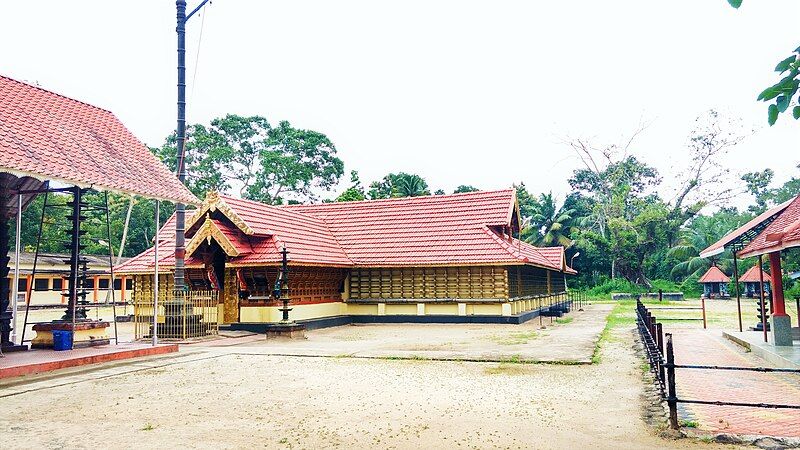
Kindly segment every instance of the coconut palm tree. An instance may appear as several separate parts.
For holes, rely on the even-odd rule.
[[[572,224],[574,220],[575,211],[563,206],[559,208],[556,201],[551,192],[547,194],[540,194],[534,213],[531,217],[527,226],[528,230],[523,232],[523,238],[530,242],[540,246],[553,246],[560,245],[565,247],[569,247],[574,243],[569,237],[572,230]]]
[[[678,243],[667,251],[667,256],[679,261],[670,272],[674,276],[699,277],[714,264],[729,273],[732,269],[733,261],[729,251],[712,258],[704,258],[700,256],[700,252],[714,243],[737,226],[737,223],[731,223],[716,214],[715,216],[699,216],[686,228],[682,232]]]
[[[393,197],[410,197],[430,195],[430,192],[427,184],[424,179],[417,175],[413,174],[399,173],[392,183]]]

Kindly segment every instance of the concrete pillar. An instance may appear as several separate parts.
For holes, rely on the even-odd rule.
[[[458,315],[461,316],[466,316],[466,304],[464,303],[458,303]]]
[[[503,316],[511,316],[512,312],[511,303],[506,302],[501,304],[501,309],[502,307],[501,314]]]
[[[417,315],[420,316],[424,316],[425,314],[425,304],[423,303],[418,303],[417,306]]]
[[[384,303],[378,303],[377,306],[377,315],[382,316],[384,316],[386,313],[385,314],[386,304]]]
[[[786,313],[783,287],[782,282],[782,273],[780,251],[769,253],[770,273],[772,284],[773,312],[772,317],[772,325],[771,329],[773,337],[773,343],[777,346],[793,346],[792,342],[791,319]]]

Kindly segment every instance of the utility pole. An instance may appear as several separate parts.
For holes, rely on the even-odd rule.
[[[193,10],[187,16],[186,11],[186,0],[176,0],[177,18],[177,43],[178,61],[177,70],[178,74],[177,127],[176,131],[177,137],[177,172],[178,178],[184,185],[186,180],[185,155],[186,127],[186,104],[185,93],[186,89],[185,72],[185,26],[187,21],[210,0],[204,0]],[[174,278],[176,290],[183,290],[185,285],[184,278],[185,234],[185,205],[179,202],[176,206],[176,231],[175,254],[175,267]]]

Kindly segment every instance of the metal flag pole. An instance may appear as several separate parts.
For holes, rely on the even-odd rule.
[[[185,58],[185,27],[188,20],[210,0],[204,0],[188,14],[186,14],[187,0],[176,0],[177,24],[176,28],[177,36],[177,79],[177,126],[176,130],[177,142],[177,174],[181,183],[185,184],[186,177],[185,154],[186,128],[186,88],[185,71],[186,67]],[[185,285],[184,259],[185,255],[185,205],[177,202],[175,212],[176,219],[175,240],[175,257],[174,286],[176,290],[183,290]]]
[[[158,295],[159,297],[159,243],[160,201],[156,199],[155,208],[155,231],[154,260],[154,292],[152,322],[152,345],[156,346],[158,342],[157,337]]]
[[[18,194],[16,227],[15,246],[15,261],[12,293],[12,329],[11,342],[16,344],[17,331],[18,303],[18,292],[20,256],[21,236],[21,225],[22,203],[22,195]]]

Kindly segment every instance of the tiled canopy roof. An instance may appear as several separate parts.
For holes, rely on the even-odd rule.
[[[711,266],[708,270],[698,281],[700,283],[725,283],[730,281],[730,278],[726,275],[716,266]]]
[[[800,246],[800,195],[787,203],[787,205],[771,223],[743,249],[738,253],[742,257],[748,257],[755,256],[781,250],[792,247],[796,247]]]
[[[7,77],[0,76],[0,171],[20,176],[28,176],[43,180],[54,180],[68,184],[139,195],[151,198],[194,204],[200,203],[165,165],[161,163],[111,112]]]
[[[747,271],[745,273],[742,277],[740,277],[739,281],[744,282],[753,282],[757,283],[761,281],[760,280],[759,269],[757,265],[752,267]],[[765,282],[770,282],[770,276],[767,272],[762,270],[763,274],[763,278]]]
[[[566,266],[563,247],[538,248],[503,234],[503,229],[516,228],[516,201],[514,190],[496,191],[382,200],[302,205],[272,206],[256,202],[221,196],[210,195],[195,215],[188,221],[187,234],[188,241],[205,220],[227,220],[238,228],[237,239],[247,242],[252,251],[228,260],[231,266],[260,265],[280,262],[279,251],[285,244],[292,264],[350,267],[390,267],[507,264],[514,265],[527,264],[568,273],[576,272]],[[152,270],[148,265],[135,265],[137,257],[119,271],[138,272]],[[164,261],[166,268],[175,263],[168,259]],[[152,253],[140,261],[152,260]],[[174,227],[174,223],[168,223],[165,227]]]
[[[740,249],[756,237],[758,233],[774,220],[793,202],[787,201],[764,212],[737,229],[729,233],[700,253],[701,257],[706,258],[714,256],[724,252],[725,249],[736,243]]]

